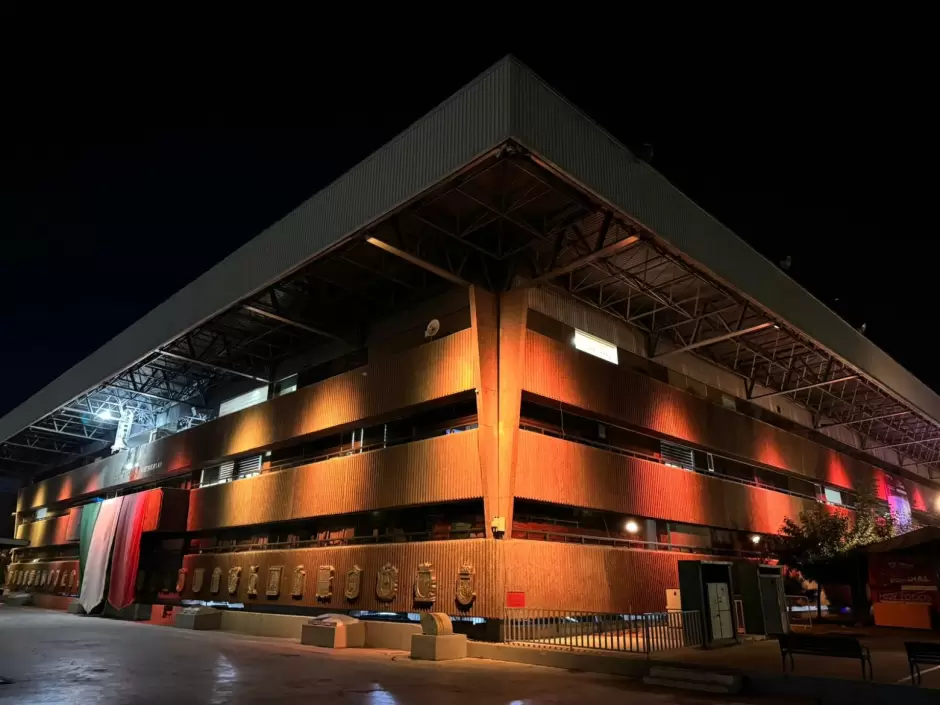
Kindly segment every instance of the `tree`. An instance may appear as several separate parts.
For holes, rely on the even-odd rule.
[[[853,513],[841,508],[819,503],[801,512],[796,521],[786,517],[778,535],[771,542],[770,550],[778,559],[789,567],[796,568],[808,579],[816,581],[819,586],[824,581],[844,578],[845,563],[837,560],[860,547],[892,536],[897,533],[897,522],[878,500],[873,483],[869,483],[860,489]],[[817,610],[821,613],[821,586],[817,591]]]

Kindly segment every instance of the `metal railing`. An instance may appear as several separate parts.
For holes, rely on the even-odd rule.
[[[618,614],[524,608],[507,608],[504,629],[504,642],[538,646],[547,648],[588,649],[644,654],[703,645],[703,626],[700,611],[678,611],[638,614]]]
[[[383,544],[438,540],[453,540],[465,538],[485,538],[485,531],[482,526],[473,526],[467,529],[456,530],[452,529],[447,530],[344,537],[300,539],[287,541],[243,543],[226,543],[204,548],[193,548],[192,552],[199,554],[212,554],[300,548],[344,546],[367,544]]]
[[[799,626],[812,628],[813,622],[813,616],[817,609],[815,600],[803,595],[786,595],[787,616],[791,627]]]
[[[683,553],[738,557],[747,558],[761,558],[764,554],[758,551],[749,551],[729,548],[692,546],[662,542],[653,542],[640,540],[552,531],[543,529],[527,529],[513,528],[513,539],[538,540],[589,545],[598,545],[637,549],[678,552]]]
[[[589,446],[620,455],[631,457],[660,465],[667,466],[661,457],[651,453],[646,453],[601,442],[527,422],[524,420],[520,422],[520,429],[543,434],[571,442]],[[724,481],[763,489],[813,501],[820,501],[818,496],[753,480],[738,477],[718,471],[711,471],[700,467],[686,468],[686,470]],[[754,470],[760,469],[754,466],[734,460]],[[775,473],[785,477],[783,473]]]

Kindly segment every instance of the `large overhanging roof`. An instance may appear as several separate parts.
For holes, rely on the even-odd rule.
[[[690,200],[517,61],[507,57],[395,139],[0,419],[0,471],[35,471],[56,458],[67,460],[92,440],[111,441],[118,409],[133,408],[138,422],[152,425],[160,411],[182,400],[196,407],[207,390],[222,380],[244,378],[270,383],[280,362],[319,345],[359,345],[361,326],[376,316],[439,293],[443,287],[473,283],[498,291],[525,280],[558,289],[648,332],[652,358],[687,351],[718,364],[745,378],[750,396],[787,396],[811,411],[817,427],[848,425],[867,438],[867,449],[892,448],[903,454],[905,465],[940,463],[940,397]]]

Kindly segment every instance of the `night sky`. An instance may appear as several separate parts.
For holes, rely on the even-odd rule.
[[[511,49],[534,70],[630,148],[653,144],[653,167],[775,263],[790,255],[792,276],[854,326],[867,323],[867,336],[931,386],[940,389],[940,377],[929,349],[935,304],[936,229],[924,211],[935,180],[920,173],[933,162],[925,156],[919,92],[897,82],[888,67],[852,57],[831,56],[824,62],[787,56],[758,68],[742,57],[721,67],[686,60],[679,69],[665,70],[666,61],[629,52],[528,52],[512,47],[476,52],[461,48],[406,59],[391,51],[378,61],[318,67],[304,82],[242,81],[241,75],[190,76],[184,84],[114,92],[100,86],[64,119],[54,121],[43,103],[26,105],[3,134],[0,176],[0,368],[6,372],[0,392],[0,413],[7,411],[394,136]],[[224,127],[239,125],[296,125],[285,129]],[[187,128],[151,128],[152,124],[186,124]]]

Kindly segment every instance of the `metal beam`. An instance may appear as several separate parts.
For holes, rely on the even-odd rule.
[[[192,364],[203,366],[210,369],[213,369],[219,372],[243,377],[266,384],[270,384],[270,380],[248,373],[235,370],[229,368],[175,353],[161,350],[160,355]]]
[[[877,449],[883,449],[901,447],[911,445],[936,441],[940,440],[940,436],[934,436],[932,437],[909,441],[873,446],[862,448],[866,452]]]
[[[760,395],[755,397],[751,397],[752,402],[754,400],[799,392],[814,388],[836,384],[840,382],[849,381],[858,378],[859,374],[854,374],[836,379],[804,385],[791,389],[776,391]]]
[[[658,359],[678,353],[691,351],[696,349],[744,335],[763,330],[774,325],[772,322],[766,322],[757,325],[701,340],[682,347],[673,349],[653,356],[651,359]]]
[[[86,436],[59,430],[58,429],[39,426],[28,426],[29,430],[50,433],[78,439],[89,442],[106,440],[93,436]]]
[[[314,334],[344,342],[341,337],[333,333],[287,317],[264,309],[253,305],[244,304],[242,308],[247,311],[269,319],[283,323]]]
[[[365,241],[374,246],[400,258],[410,263],[436,275],[446,280],[459,285],[469,287],[469,282],[446,270],[411,254],[395,246],[371,236],[366,236]]]
[[[0,461],[7,461],[12,463],[16,463],[30,465],[40,466],[45,465],[45,463],[6,456],[0,456]]]
[[[3,445],[27,449],[32,450],[36,450],[65,455],[81,455],[76,451],[67,451],[39,446],[31,446],[26,444],[22,444],[9,441],[5,441]]]
[[[567,264],[547,272],[532,280],[531,284],[536,284],[541,283],[553,278],[566,274],[594,261],[613,255],[635,244],[641,240],[638,236],[632,235],[581,257]]]
[[[874,421],[911,414],[913,412],[907,410],[897,412],[852,420],[822,425],[819,429],[838,427],[857,423],[861,423],[870,421]]]
[[[158,395],[148,392],[136,390],[132,388],[118,386],[114,380],[98,392],[103,393],[108,393],[108,390],[114,390],[127,393],[131,395],[144,397],[153,399],[171,404],[185,403],[186,400],[176,400],[171,398]]]

